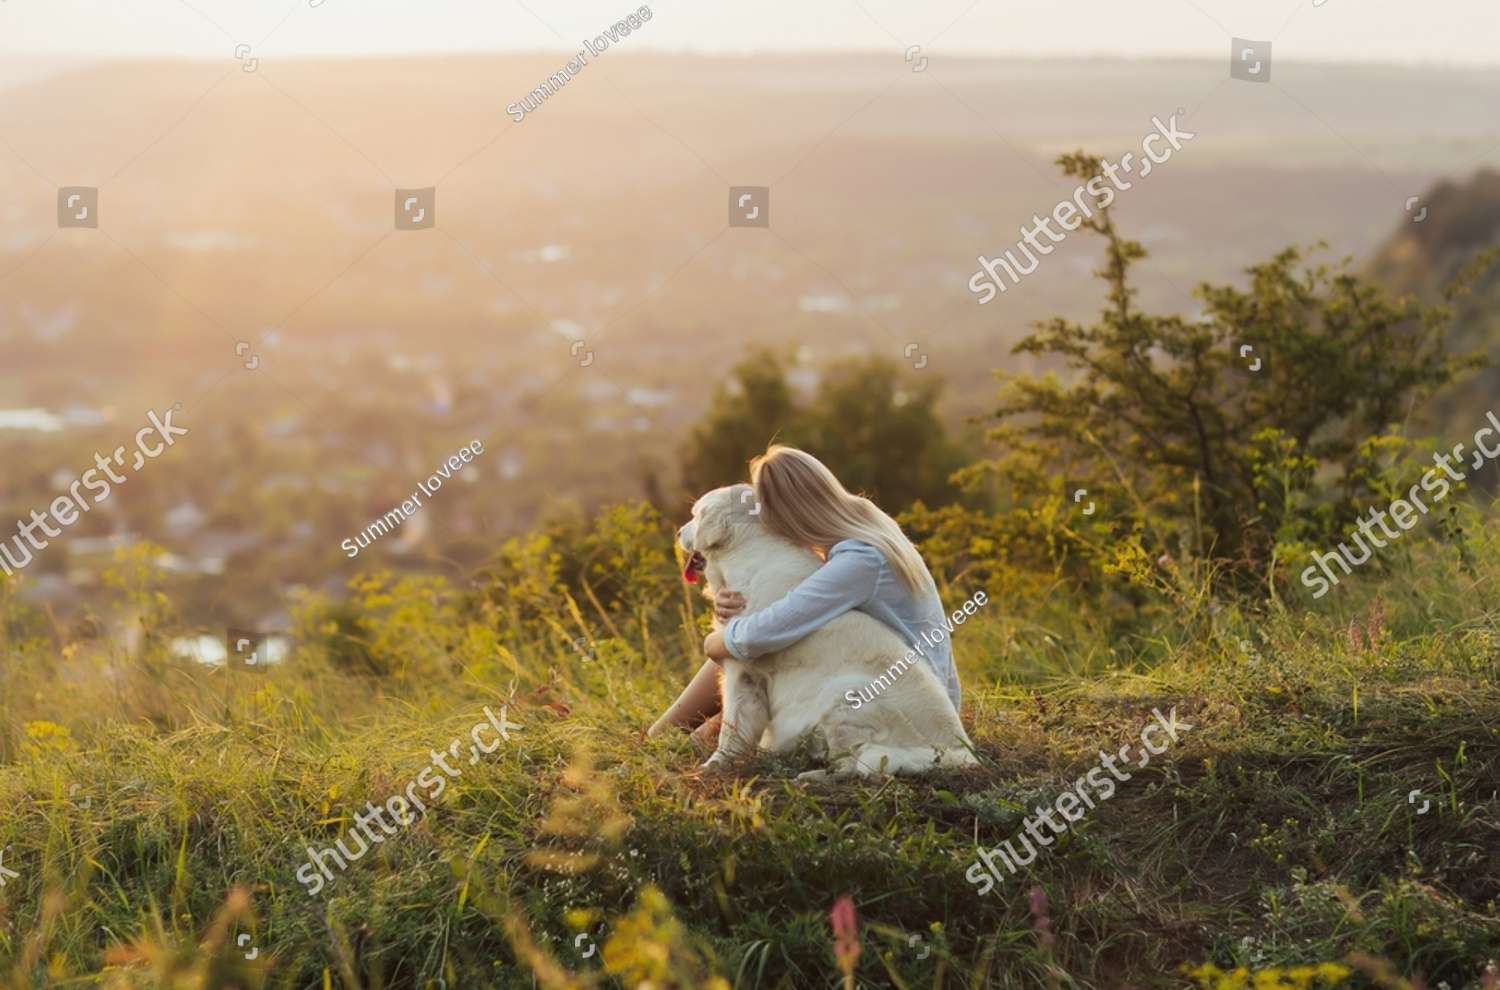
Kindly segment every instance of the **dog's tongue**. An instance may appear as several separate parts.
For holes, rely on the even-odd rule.
[[[683,579],[689,583],[696,583],[706,566],[706,561],[701,553],[694,551],[688,558],[683,573]]]

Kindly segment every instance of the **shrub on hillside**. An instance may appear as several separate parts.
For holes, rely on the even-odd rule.
[[[1312,264],[1293,248],[1249,269],[1248,288],[1203,283],[1196,290],[1204,309],[1194,317],[1149,314],[1137,307],[1131,269],[1147,256],[1143,246],[1120,235],[1107,206],[1082,224],[1105,240],[1106,307],[1092,324],[1056,318],[1040,323],[1014,350],[1060,362],[1067,377],[1002,374],[1003,386],[990,436],[1002,453],[961,473],[966,487],[988,492],[1001,512],[1023,520],[1003,527],[1015,533],[1039,530],[1044,542],[1032,548],[1055,568],[1072,564],[1072,575],[1087,582],[1112,572],[1131,574],[1164,560],[1206,567],[1218,583],[1246,585],[1266,579],[1277,562],[1350,529],[1356,516],[1386,489],[1408,443],[1400,435],[1403,418],[1415,401],[1441,388],[1478,359],[1450,355],[1443,346],[1451,311],[1393,299],[1341,265]],[[1100,159],[1078,152],[1058,159],[1065,173],[1084,182],[1100,174]],[[1081,488],[1098,508],[1087,517],[1072,497]]]

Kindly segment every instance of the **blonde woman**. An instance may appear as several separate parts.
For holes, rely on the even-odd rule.
[[[945,614],[927,566],[893,519],[869,500],[849,493],[827,467],[806,451],[775,444],[751,462],[751,481],[760,505],[760,521],[788,539],[814,550],[826,563],[779,601],[753,615],[741,615],[745,599],[732,589],[720,589],[715,598],[715,612],[723,626],[706,637],[703,648],[709,658],[675,702],[648,731],[653,736],[669,725],[690,729],[704,723],[697,736],[704,744],[717,729],[716,720],[703,722],[720,711],[717,663],[727,657],[751,663],[757,657],[787,648],[845,612],[857,608],[888,624],[914,647],[923,644],[922,631],[944,629]],[[960,704],[960,688],[948,639],[938,636],[938,646],[927,646],[921,655],[944,688],[956,712]]]

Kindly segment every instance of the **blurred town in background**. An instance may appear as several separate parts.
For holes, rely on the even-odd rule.
[[[501,109],[557,68],[554,54],[269,61],[18,61],[0,92],[0,519],[43,508],[102,453],[126,443],[148,410],[183,404],[177,421],[192,432],[36,557],[21,590],[67,624],[130,625],[91,609],[116,548],[150,541],[183,617],[218,636],[224,626],[287,627],[286,603],[305,590],[340,596],[351,576],[371,567],[467,574],[543,516],[644,494],[671,516],[688,505],[678,462],[689,429],[704,418],[734,364],[761,347],[785,356],[792,388],[809,394],[840,360],[891,361],[910,384],[943,384],[937,409],[958,442],[980,449],[975,423],[995,395],[991,368],[1032,369],[1009,349],[1033,320],[1098,310],[1099,241],[1074,235],[1029,278],[983,308],[965,287],[977,258],[1015,244],[1018,228],[1069,194],[1052,159],[1079,147],[1108,157],[1137,147],[1155,115],[1178,115],[1195,140],[1118,202],[1119,223],[1153,255],[1141,271],[1144,306],[1194,315],[1197,280],[1242,281],[1242,269],[1283,247],[1325,238],[1329,262],[1351,255],[1395,290],[1434,293],[1454,264],[1500,231],[1500,176],[1482,169],[1496,154],[1500,72],[1484,69],[1277,62],[1273,87],[1229,83],[1225,60],[946,58],[919,72],[899,55],[688,56],[615,51],[517,125]],[[486,450],[406,524],[351,561],[338,546],[408,495],[449,453],[477,438]],[[726,228],[726,189],[733,183],[771,188],[768,228]],[[416,231],[392,229],[392,188],[435,186],[436,225]],[[58,229],[56,189],[98,187],[98,229]],[[1462,345],[1495,352],[1495,322],[1475,303]],[[1414,410],[1436,429],[1445,412]]]

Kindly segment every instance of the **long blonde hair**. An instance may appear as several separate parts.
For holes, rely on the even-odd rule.
[[[844,539],[858,539],[878,549],[911,593],[936,592],[933,580],[918,552],[893,519],[866,498],[849,493],[829,469],[812,455],[793,447],[775,444],[751,461],[750,478],[761,507],[761,521],[785,538],[825,555],[832,545]]]

